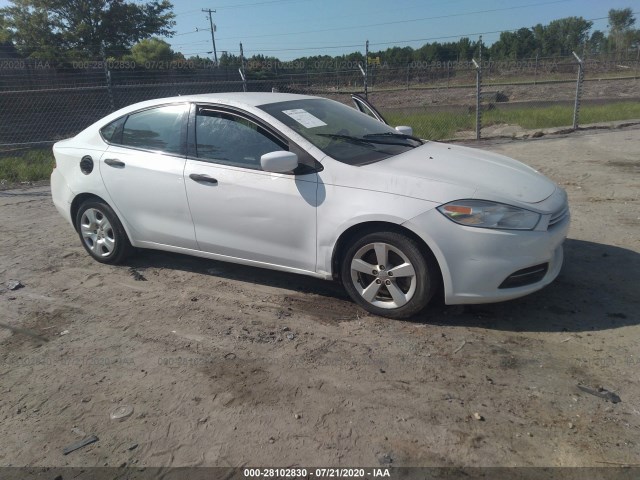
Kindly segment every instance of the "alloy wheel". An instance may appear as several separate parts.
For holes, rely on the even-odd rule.
[[[356,252],[351,261],[351,277],[354,287],[363,299],[372,305],[380,308],[389,309],[399,308],[407,304],[415,294],[416,288],[416,270],[406,255],[400,250],[392,245],[382,242],[376,242],[365,245]]]
[[[84,242],[94,255],[98,257],[107,257],[113,252],[116,246],[115,234],[111,224],[103,212],[95,208],[89,208],[83,212],[80,223],[81,235]]]

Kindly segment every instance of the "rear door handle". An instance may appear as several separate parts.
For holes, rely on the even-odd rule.
[[[106,160],[104,162],[108,165],[112,167],[120,168],[125,167],[125,163],[116,159],[104,159]]]
[[[188,177],[197,182],[207,183],[215,185],[219,184],[218,183],[217,179],[214,178],[207,175],[199,174],[190,174]]]

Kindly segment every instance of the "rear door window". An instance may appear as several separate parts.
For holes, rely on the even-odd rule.
[[[184,153],[183,137],[182,133],[187,111],[186,105],[169,105],[153,108],[130,114],[127,118],[123,128],[121,145],[136,148],[173,154],[180,154]]]

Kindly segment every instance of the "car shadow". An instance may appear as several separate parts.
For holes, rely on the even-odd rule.
[[[272,287],[281,291],[274,290],[269,296],[273,299],[269,302],[276,305],[273,313],[278,319],[295,315],[304,314],[320,324],[335,325],[364,317],[369,314],[352,301],[338,282],[333,282],[307,276],[189,256],[159,251],[142,250],[139,254],[131,257],[126,265],[136,270],[131,272],[134,277],[139,273],[145,274],[145,268],[160,268],[186,271],[218,279],[238,281],[248,285],[246,290],[250,290],[252,285]],[[254,301],[261,296],[257,287]]]
[[[491,304],[456,306],[434,305],[436,309],[428,310],[412,319],[414,321],[457,327],[474,327],[517,332],[584,332],[625,327],[640,324],[640,253],[628,249],[576,239],[566,239],[564,246],[565,258],[561,273],[555,281],[543,289],[528,296],[505,302]]]
[[[639,324],[640,318],[637,313],[640,309],[640,254],[628,249],[581,240],[567,239],[565,243],[565,262],[559,277],[551,284],[540,291],[519,299],[492,304],[449,306],[436,297],[425,311],[407,321],[411,322],[456,327],[473,327],[518,332],[577,332],[612,329]],[[300,301],[296,306],[312,316],[323,316],[339,307],[340,321],[361,318],[369,314],[353,303],[339,283],[301,275],[159,251],[143,250],[128,260],[126,266],[141,270],[148,268],[162,268],[180,270],[253,284],[269,286],[292,292],[284,295],[309,294],[325,297],[311,302]]]
[[[214,260],[175,253],[151,250],[139,250],[138,253],[129,258],[125,265],[136,269],[155,268],[164,268],[184,271],[252,284],[258,284],[303,293],[310,293],[340,300],[349,300],[348,296],[338,283],[308,276]]]

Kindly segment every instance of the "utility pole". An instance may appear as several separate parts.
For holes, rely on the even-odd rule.
[[[214,59],[215,64],[217,67],[218,61],[216,49],[214,33],[215,31],[214,25],[212,19],[212,13],[216,13],[216,10],[206,9],[202,9],[203,12],[208,14],[210,25],[211,34],[213,47]]]

